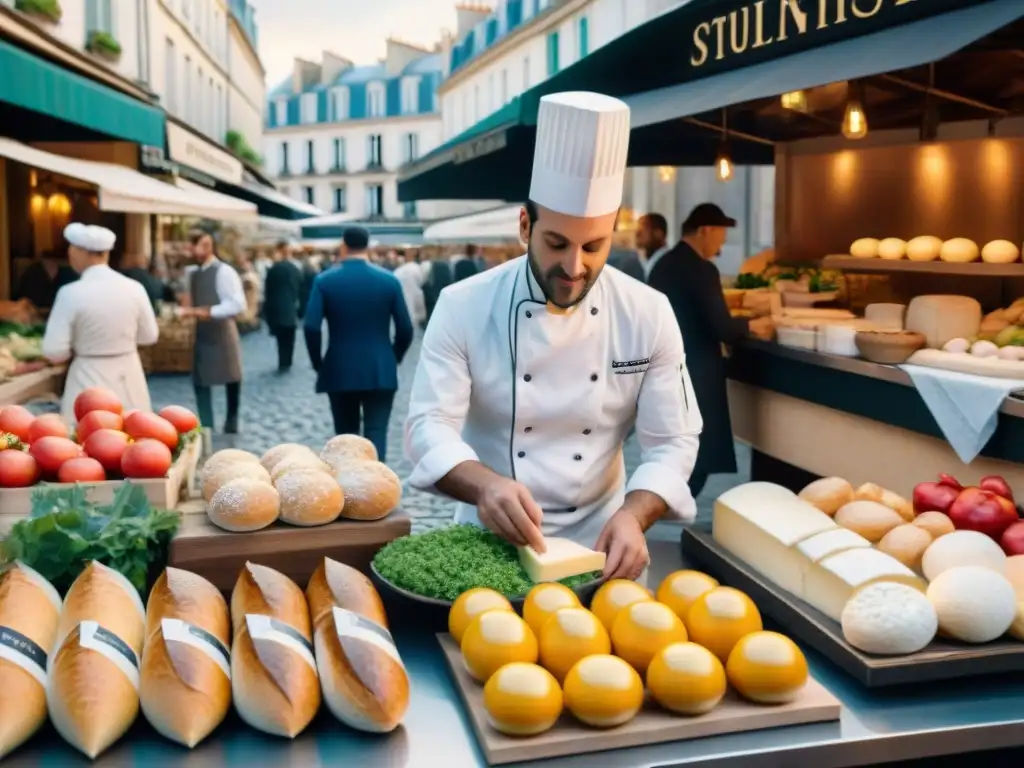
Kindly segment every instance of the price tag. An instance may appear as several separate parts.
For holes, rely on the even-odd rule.
[[[230,653],[215,636],[201,628],[178,619],[164,618],[161,622],[162,633],[165,641],[177,642],[191,646],[203,652],[219,666],[230,680]]]
[[[117,636],[94,621],[83,621],[78,625],[80,646],[97,652],[106,657],[128,677],[137,692],[139,688],[139,660],[131,647]]]
[[[333,607],[335,626],[339,639],[343,644],[346,638],[358,639],[378,647],[390,656],[404,669],[404,666],[392,636],[387,629],[372,621],[358,614],[339,607]]]
[[[19,666],[31,675],[45,688],[46,684],[47,654],[43,649],[28,637],[9,627],[0,626],[0,658]]]
[[[302,634],[288,624],[268,616],[257,614],[247,614],[245,618],[250,636],[255,640],[275,642],[291,649],[297,654],[316,672],[316,664],[312,646]]]

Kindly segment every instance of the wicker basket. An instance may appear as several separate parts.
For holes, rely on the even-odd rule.
[[[140,347],[139,352],[143,367],[147,374],[162,373],[187,373],[192,371],[194,339],[194,321],[181,319],[169,320],[160,319],[158,323],[160,330],[160,336],[157,344],[147,347]]]

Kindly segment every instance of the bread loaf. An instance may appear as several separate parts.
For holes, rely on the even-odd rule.
[[[54,646],[61,606],[59,594],[50,583],[33,569],[21,563],[17,563],[0,575],[0,760],[26,741],[46,719],[46,677],[47,659]]]
[[[308,609],[302,591],[286,576],[271,569],[247,563],[234,588],[231,602],[232,620],[235,630],[231,661],[232,691],[236,710],[248,725],[271,734],[293,738],[304,730],[316,714],[320,703],[320,688],[312,646]]]
[[[799,492],[799,496],[830,516],[835,515],[839,508],[854,500],[854,490],[851,484],[844,479],[836,477],[827,477],[812,482]]]
[[[222,722],[230,707],[231,695],[229,644],[230,621],[227,604],[217,589],[204,578],[183,570],[167,568],[154,586],[147,605],[147,631],[140,676],[140,696],[143,713],[152,726],[165,737],[190,748],[199,743]]]
[[[361,436],[352,434],[342,434],[329,439],[319,457],[336,471],[341,464],[351,461],[377,461],[379,457],[376,448],[372,442]]]
[[[286,457],[296,454],[315,457],[316,453],[307,446],[296,443],[284,443],[270,448],[259,460],[261,464],[269,473],[273,473],[277,463]]]
[[[202,479],[202,495],[204,500],[209,503],[215,494],[226,484],[237,479],[248,479],[271,484],[270,474],[258,463],[242,462],[243,463],[223,464],[209,472],[204,471]]]
[[[345,504],[340,516],[348,519],[366,521],[378,520],[386,516],[400,504],[402,492],[402,484],[397,475],[385,464],[375,461],[351,461],[340,465],[334,475],[345,496]]]
[[[287,471],[278,478],[275,485],[280,498],[280,521],[298,526],[316,526],[334,522],[342,512],[346,501],[341,487],[331,474],[314,469],[300,469]]]
[[[314,617],[314,645],[324,700],[334,716],[350,727],[369,732],[390,732],[401,723],[409,704],[409,682],[408,675],[389,630],[382,602],[371,582],[362,573],[335,561],[326,558],[311,578],[307,591],[311,612]]]
[[[137,716],[139,708],[139,663],[145,628],[144,610],[137,592],[128,580],[119,573],[93,561],[85,568],[72,585],[65,598],[58,629],[59,645],[49,667],[47,698],[50,717],[57,731],[66,741],[89,757],[94,758],[123,736]]]
[[[280,508],[280,499],[277,490],[267,482],[241,477],[224,484],[211,498],[207,506],[207,514],[211,522],[223,529],[234,532],[248,532],[265,528],[278,519]]]
[[[261,459],[250,452],[238,449],[224,449],[214,453],[204,462],[201,473],[201,480],[203,479],[203,475],[208,472],[212,473],[223,466],[242,463],[259,463]]]

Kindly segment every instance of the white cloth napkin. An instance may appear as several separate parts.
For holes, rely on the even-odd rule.
[[[980,376],[935,368],[906,364],[900,366],[910,377],[918,392],[948,441],[964,464],[969,464],[984,448],[997,427],[999,410],[1007,396],[1024,385],[1024,381]]]

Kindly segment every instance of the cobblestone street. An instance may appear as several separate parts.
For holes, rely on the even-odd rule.
[[[241,430],[237,436],[214,435],[214,448],[237,447],[260,454],[277,443],[297,442],[319,447],[333,435],[329,405],[326,396],[315,394],[315,378],[302,342],[297,343],[294,367],[290,373],[282,375],[276,372],[276,345],[264,329],[242,337],[245,375],[242,387]],[[409,395],[418,356],[421,335],[419,333],[399,371],[399,385],[389,430],[388,463],[402,479],[407,478],[412,468],[403,453],[402,431],[408,408]],[[452,519],[454,505],[446,499],[405,487],[403,506],[413,518],[415,530],[424,530],[446,524]],[[194,409],[195,403],[190,376],[150,376],[150,388],[154,410],[175,402]],[[741,475],[712,476],[700,500],[700,518],[706,518],[710,513],[712,500],[724,490],[742,481]],[[639,452],[635,440],[630,440],[626,447],[627,469],[632,470],[638,462]],[[215,394],[215,410],[218,427],[222,423],[225,411],[223,388]],[[749,450],[739,445],[738,460],[742,468],[749,467]]]

